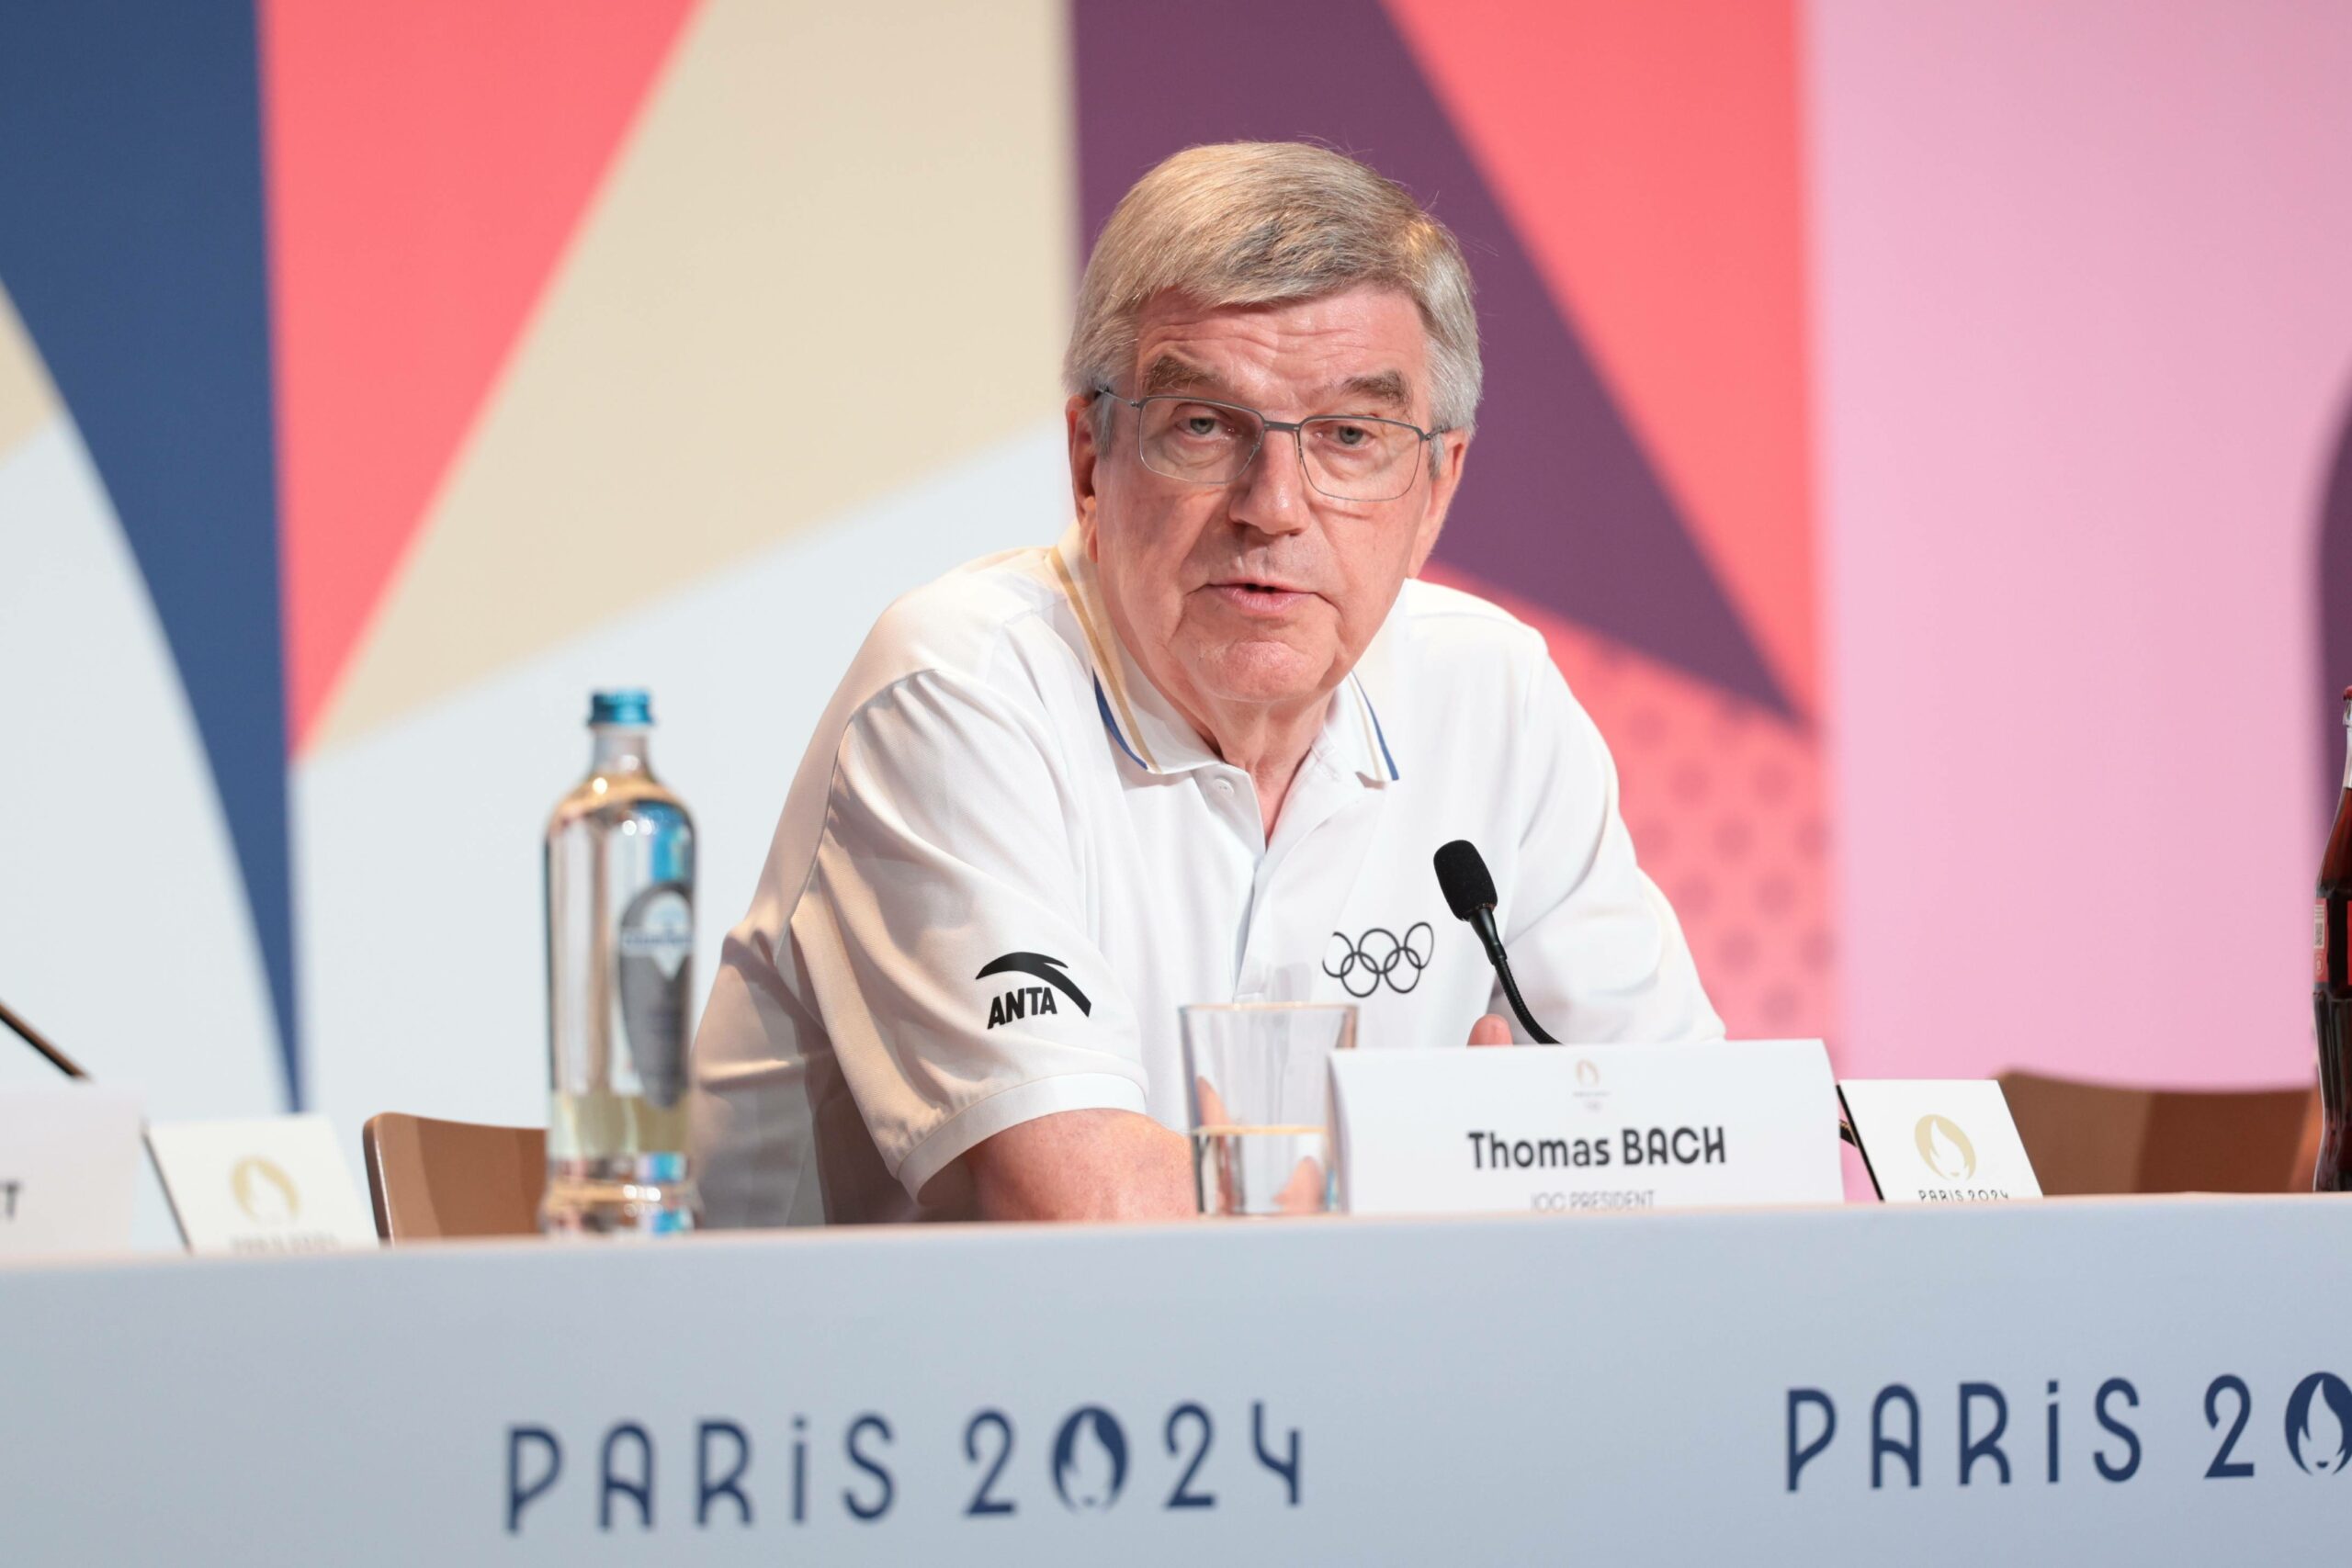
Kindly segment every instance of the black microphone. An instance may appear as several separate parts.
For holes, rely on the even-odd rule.
[[[1547,1044],[1558,1043],[1532,1016],[1516,986],[1494,918],[1498,898],[1493,880],[1477,849],[1466,840],[1457,840],[1442,846],[1434,855],[1434,867],[1442,892],[1454,917],[1469,923],[1479,938],[1515,1015],[1535,1042]]]
[[[16,1033],[68,1077],[86,1079],[88,1076],[77,1064],[44,1038],[20,1017],[0,1002],[0,1022]]]

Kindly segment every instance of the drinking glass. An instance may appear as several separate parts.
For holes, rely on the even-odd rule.
[[[1279,1003],[1195,1005],[1180,1009],[1195,1161],[1196,1194],[1202,1214],[1228,1216],[1326,1213],[1334,1207],[1334,1175],[1330,1155],[1329,1063],[1332,1052],[1354,1046],[1357,1009],[1346,1004]]]

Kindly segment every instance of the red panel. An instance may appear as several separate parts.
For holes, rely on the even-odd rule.
[[[582,5],[573,0],[336,0],[331,5],[264,0],[261,12],[291,734],[297,749],[311,729],[691,8],[692,0]]]
[[[1785,691],[1808,713],[1816,691],[1797,36],[1792,0],[1555,0],[1540,6],[1504,0],[1389,0],[1390,9],[1539,268],[1596,357]]]
[[[1734,1038],[1825,1038],[1835,1032],[1834,957],[1823,770],[1814,738],[1784,719],[1454,570],[1440,568],[1424,574],[1497,602],[1545,635],[1555,660],[1609,743],[1619,768],[1622,809],[1643,867],[1678,911],[1705,987]]]

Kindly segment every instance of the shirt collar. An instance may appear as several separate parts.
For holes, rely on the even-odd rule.
[[[1092,667],[1098,710],[1111,745],[1136,765],[1153,774],[1173,774],[1219,763],[1220,760],[1141,670],[1119,638],[1102,599],[1098,576],[1075,523],[1048,554],[1053,577],[1071,606]],[[1394,750],[1397,738],[1384,721],[1393,686],[1394,630],[1401,607],[1396,607],[1358,663],[1335,691],[1314,751],[1353,770],[1366,786],[1383,786],[1400,778]]]

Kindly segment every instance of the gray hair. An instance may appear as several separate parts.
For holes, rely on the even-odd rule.
[[[1394,288],[1415,301],[1428,335],[1433,422],[1442,429],[1468,429],[1474,421],[1483,378],[1469,272],[1454,236],[1398,185],[1343,153],[1305,142],[1238,142],[1194,147],[1172,155],[1143,176],[1120,200],[1095,244],[1081,280],[1064,374],[1069,393],[1084,397],[1132,372],[1138,316],[1150,299],[1171,288],[1208,307],[1269,305],[1315,299],[1364,285]]]

